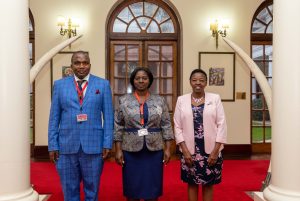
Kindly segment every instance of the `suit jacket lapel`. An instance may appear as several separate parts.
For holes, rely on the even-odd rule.
[[[74,80],[75,80],[74,76],[69,76],[71,77],[65,78],[68,84],[67,83],[67,88],[64,90],[70,90],[71,96],[71,100],[77,100],[78,104],[79,102],[78,96],[77,92],[76,87]]]

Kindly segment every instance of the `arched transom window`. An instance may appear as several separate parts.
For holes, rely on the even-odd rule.
[[[269,6],[265,6],[255,17],[252,27],[252,33],[255,33],[264,34],[268,33],[272,34],[273,32],[273,13],[272,15],[273,9],[273,5],[267,5]]]
[[[173,22],[170,16],[167,11],[163,8],[153,3],[147,2],[137,2],[124,7],[121,11],[117,16],[113,24],[113,32],[118,33],[116,32],[125,33],[139,33],[143,32],[150,33],[174,33],[175,31]]]

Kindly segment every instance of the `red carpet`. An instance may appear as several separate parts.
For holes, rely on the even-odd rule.
[[[244,192],[249,191],[257,191],[261,188],[261,183],[265,178],[269,163],[267,160],[225,160],[224,162],[223,179],[221,184],[215,186],[214,197],[214,201],[249,201],[253,200]],[[34,189],[40,194],[52,194],[48,201],[63,201],[63,196],[57,172],[53,164],[46,162],[32,162],[31,167],[31,182],[34,186]],[[102,176],[99,197],[99,201],[126,201],[122,194],[121,167],[117,166],[115,162],[106,162]],[[186,185],[180,179],[179,161],[172,161],[164,168],[164,194],[158,201],[187,201]]]

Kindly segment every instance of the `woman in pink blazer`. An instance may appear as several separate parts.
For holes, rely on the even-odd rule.
[[[198,197],[198,186],[202,185],[202,195],[203,201],[213,201],[213,185],[221,182],[221,173],[223,164],[223,160],[221,152],[226,141],[227,135],[227,129],[224,111],[219,95],[205,92],[204,90],[207,84],[207,75],[202,69],[194,69],[190,76],[190,84],[194,92],[178,97],[174,116],[175,138],[182,154],[181,161],[181,179],[188,184],[188,201],[197,201]]]

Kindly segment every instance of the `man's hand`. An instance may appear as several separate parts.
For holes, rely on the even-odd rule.
[[[104,148],[102,154],[103,159],[104,159],[108,158],[110,151],[110,149]]]
[[[50,151],[49,154],[50,161],[54,162],[55,164],[59,158],[59,152],[57,151]]]

